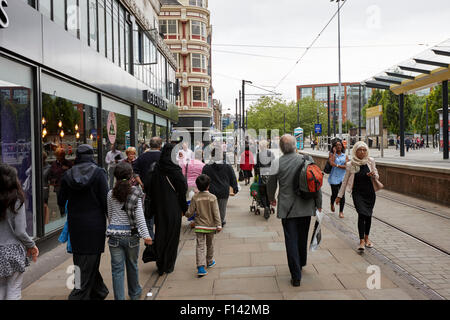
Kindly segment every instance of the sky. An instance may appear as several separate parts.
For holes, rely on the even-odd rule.
[[[209,9],[211,13],[212,37],[212,83],[214,90],[213,98],[221,101],[223,113],[235,113],[235,101],[242,86],[242,78],[263,89],[275,90],[284,100],[296,100],[296,85],[327,83],[339,82],[338,63],[338,20],[336,15],[311,48],[305,54],[306,48],[310,46],[337,10],[337,3],[329,0],[209,0]],[[361,82],[450,38],[450,0],[347,0],[341,9],[341,82]],[[246,85],[246,94],[264,94],[263,90]],[[257,96],[246,96],[246,110]]]

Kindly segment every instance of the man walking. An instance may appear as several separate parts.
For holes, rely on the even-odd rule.
[[[68,214],[68,226],[73,254],[73,262],[76,267],[75,276],[81,275],[80,287],[73,289],[69,296],[69,300],[104,300],[109,292],[103,281],[99,270],[101,255],[104,251],[107,213],[107,195],[108,191],[107,178],[105,170],[97,166],[93,159],[94,151],[90,145],[84,144],[78,147],[76,154],[75,165],[65,173],[62,179],[60,191],[58,195],[58,206],[65,206],[67,202]]]
[[[150,168],[153,163],[159,161],[161,153],[162,141],[161,137],[153,137],[150,141],[150,149],[142,154],[134,163],[133,168],[135,175],[136,180],[143,189],[144,189],[143,181]],[[154,218],[149,216],[149,208],[144,208],[145,217],[149,233],[151,238],[154,239]]]
[[[115,143],[111,145],[111,149],[107,154],[105,158],[105,163],[108,165],[109,189],[112,189],[114,186],[114,171],[116,166],[123,158],[122,153],[121,151],[116,149],[116,145]]]
[[[282,136],[280,140],[280,148],[283,154],[280,158],[276,160],[272,168],[267,187],[268,196],[273,205],[276,205],[275,194],[279,184],[277,215],[282,221],[284,233],[288,264],[291,275],[291,285],[300,287],[302,267],[306,266],[307,258],[307,246],[308,234],[311,220],[311,216],[315,216],[316,209],[322,211],[322,194],[320,190],[317,199],[305,199],[301,198],[294,193],[294,181],[297,177],[296,173],[304,160],[303,156],[296,153],[296,141],[293,136],[288,134]]]

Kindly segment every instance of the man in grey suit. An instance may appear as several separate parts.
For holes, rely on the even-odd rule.
[[[316,209],[322,211],[322,193],[320,190],[317,199],[310,199],[306,200],[297,196],[294,192],[293,182],[296,177],[296,173],[304,160],[302,155],[296,153],[296,139],[291,135],[283,135],[280,140],[280,148],[283,154],[280,158],[276,160],[272,167],[271,175],[268,182],[267,188],[269,200],[271,201],[272,205],[276,205],[275,195],[277,188],[277,184],[279,185],[277,215],[282,221],[283,226],[288,263],[291,275],[291,284],[294,286],[300,286],[302,267],[306,265],[307,257],[307,248],[308,234],[311,220],[311,216],[315,216]]]

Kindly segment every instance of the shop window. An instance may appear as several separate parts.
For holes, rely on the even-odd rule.
[[[43,150],[43,168],[42,175],[44,215],[45,234],[62,227],[66,219],[66,208],[58,206],[57,199],[63,174],[73,166],[77,149],[80,144],[90,144],[94,149],[94,157],[97,162],[98,154],[97,109],[97,95],[93,93],[47,75],[43,73],[42,80],[42,130],[41,134]]]
[[[63,27],[65,27],[65,1],[53,1],[53,21],[59,25]]]
[[[98,33],[97,18],[97,4],[96,0],[88,0],[89,10],[89,45],[95,50],[97,50],[97,37]]]
[[[27,232],[30,236],[35,236],[34,223],[35,218],[33,214],[34,210],[34,203],[33,199],[36,192],[34,188],[33,163],[32,127],[31,118],[31,108],[33,103],[32,74],[31,69],[4,58],[0,57],[0,163],[5,163],[16,168],[19,180],[23,188],[25,195],[25,201],[24,205],[26,210]]]
[[[50,19],[52,18],[51,15],[51,0],[40,0],[39,3],[39,11],[45,16]]]
[[[162,138],[165,142],[167,139],[167,120],[163,118],[156,116],[156,127],[155,125],[156,132],[156,136],[158,136]]]
[[[139,155],[143,153],[144,148],[143,147],[145,143],[148,147],[149,146],[150,140],[153,136],[154,124],[154,115],[146,112],[144,111],[138,110],[138,144],[139,142],[138,149],[138,153]]]
[[[108,183],[111,189],[114,185],[114,176],[113,172],[114,168],[114,162],[125,158],[125,150],[131,146],[131,134],[130,130],[131,112],[130,106],[121,103],[103,96],[102,101],[103,112],[102,110],[102,123],[103,139],[102,143],[103,153],[102,165],[107,169],[108,175]],[[109,160],[108,152],[112,151],[113,144],[118,152],[119,150],[117,157],[114,157],[113,163],[107,164],[107,157]]]

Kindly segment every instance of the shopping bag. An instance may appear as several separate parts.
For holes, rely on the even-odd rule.
[[[321,242],[322,235],[321,232],[321,222],[323,217],[323,213],[316,210],[316,219],[314,227],[313,236],[311,240],[310,246],[310,250],[312,251],[316,251],[318,249]]]
[[[146,245],[146,247],[144,250],[142,257],[142,261],[145,263],[155,261],[157,260],[156,249],[153,240],[153,244],[151,245]]]
[[[239,176],[238,181],[240,182],[244,181],[244,174],[243,170],[239,170]]]

